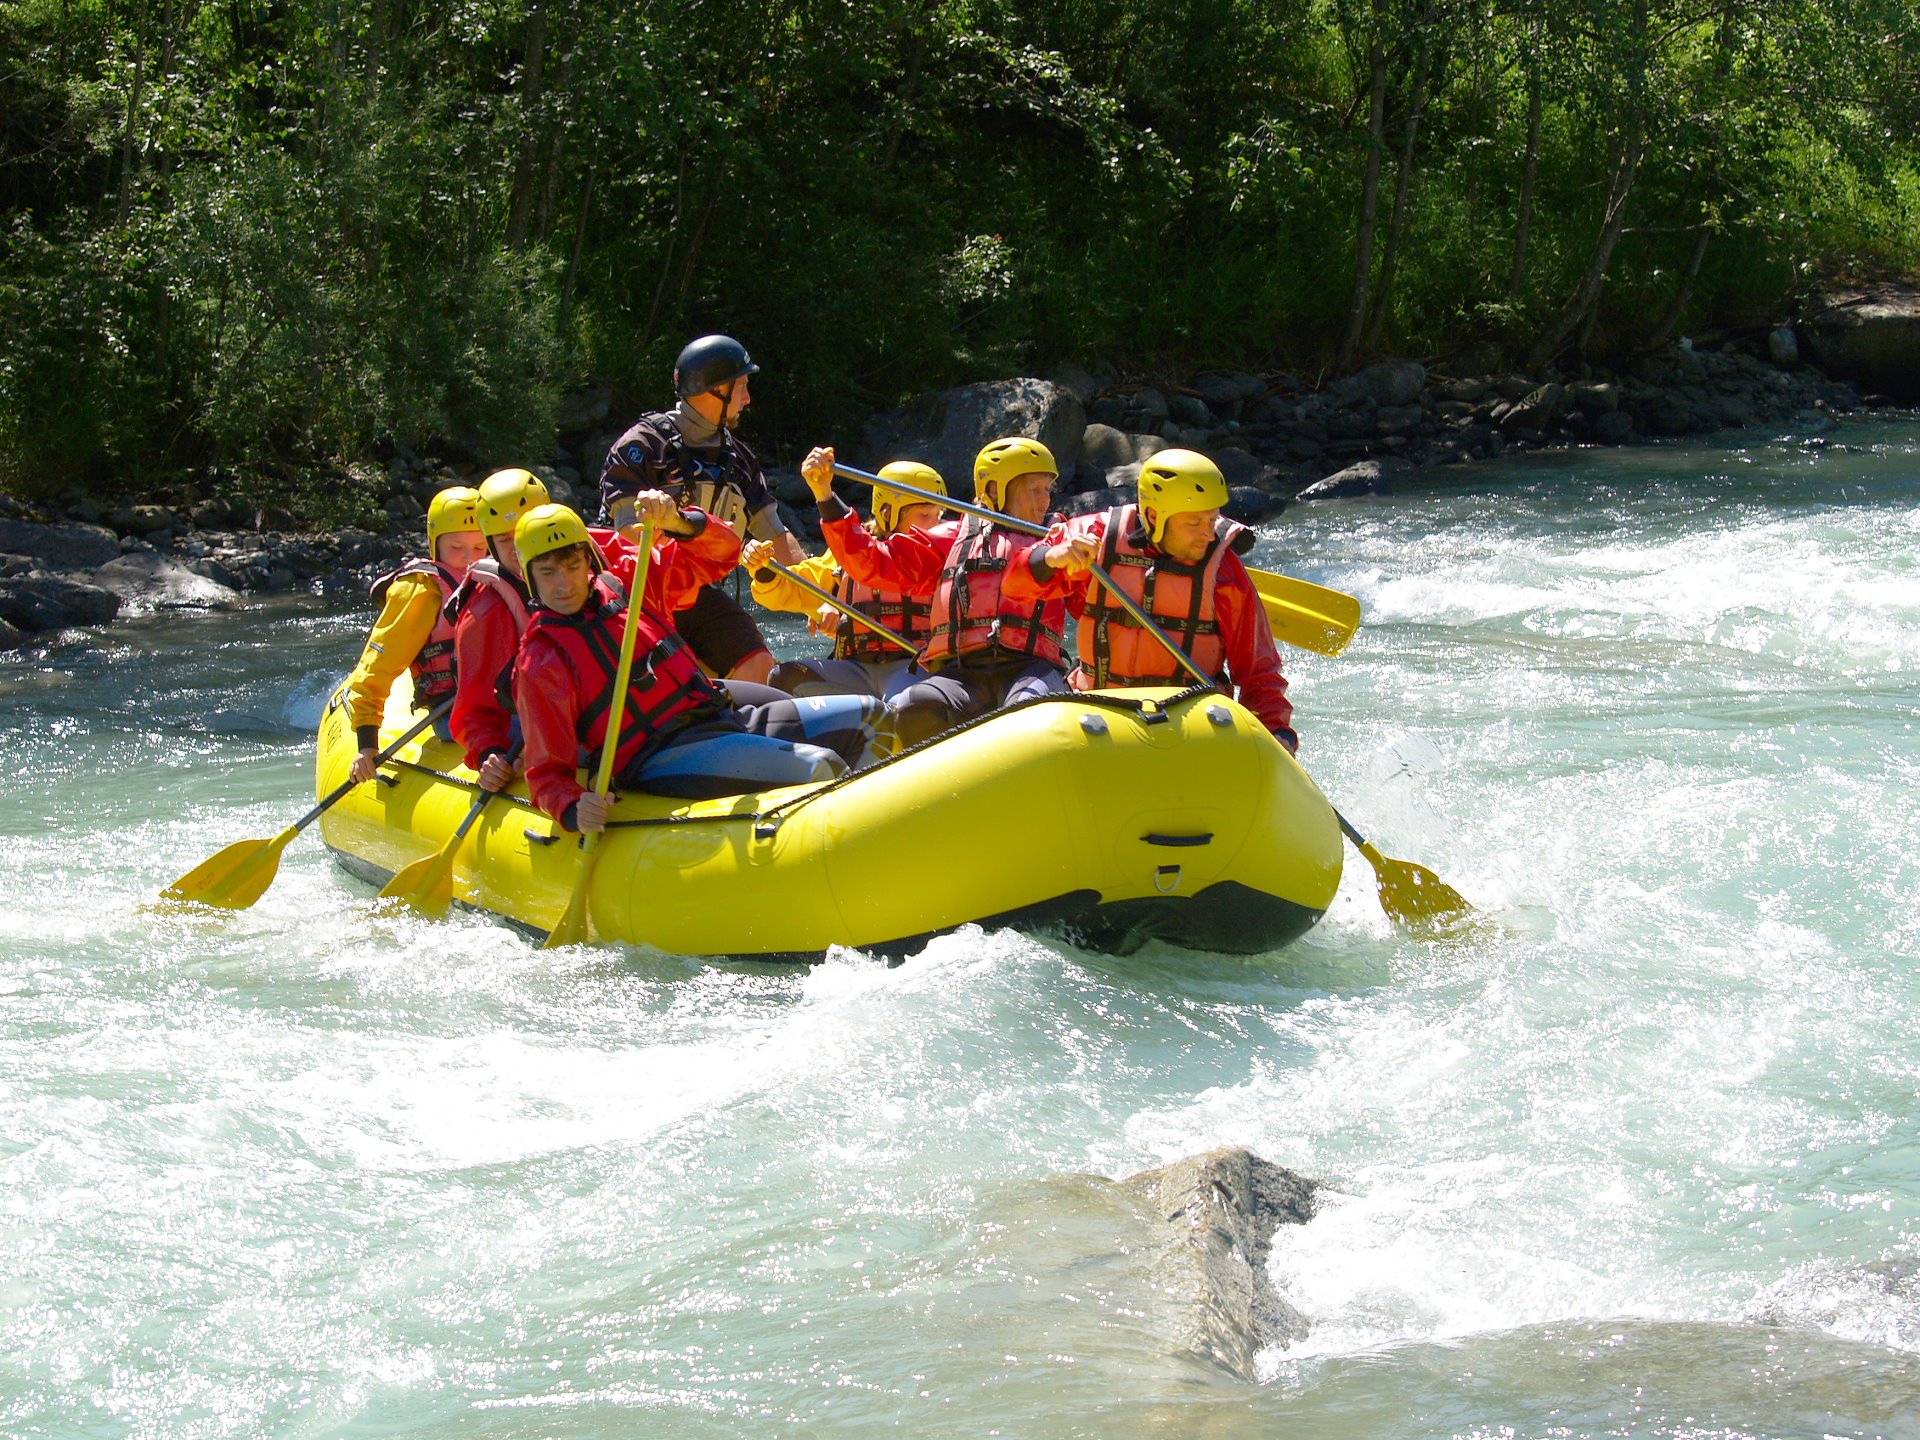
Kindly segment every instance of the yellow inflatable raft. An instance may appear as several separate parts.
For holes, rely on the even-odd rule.
[[[1341,837],[1331,808],[1307,775],[1248,712],[1216,692],[1163,690],[1053,697],[995,713],[842,781],[691,803],[629,793],[619,800],[591,877],[590,913],[594,936],[696,955],[807,959],[837,943],[897,955],[964,923],[1048,928],[1090,947],[1126,952],[1150,938],[1217,953],[1263,953],[1297,938],[1325,912],[1341,877]],[[320,820],[326,844],[352,873],[377,884],[440,848],[466,814],[478,790],[457,749],[427,733],[398,752],[377,783],[355,788]],[[491,803],[466,838],[453,866],[454,898],[542,935],[564,913],[578,865],[577,840],[536,809],[519,786]],[[316,794],[343,781],[356,747],[342,695],[335,693],[319,730]],[[415,717],[404,676],[387,707],[386,739],[399,735]]]

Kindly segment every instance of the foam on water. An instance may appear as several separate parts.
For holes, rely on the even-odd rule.
[[[1345,657],[1288,656],[1308,767],[1336,804],[1387,852],[1431,864],[1493,922],[1440,944],[1394,933],[1356,859],[1323,925],[1277,957],[1094,956],[1012,933],[962,930],[897,968],[848,950],[807,971],[585,947],[550,954],[477,915],[431,924],[383,907],[303,840],[261,903],[235,916],[153,911],[158,888],[232,839],[272,835],[309,803],[311,726],[365,619],[305,603],[194,622],[136,620],[95,645],[0,661],[0,738],[23,772],[0,804],[0,863],[14,880],[0,943],[0,1432],[158,1436],[848,1433],[1171,1434],[1908,1434],[1920,1431],[1920,1299],[1904,1266],[1920,1235],[1919,747],[1911,673],[1920,661],[1920,431],[1853,431],[1847,446],[1784,443],[1571,457],[1450,475],[1444,489],[1301,511],[1269,531],[1256,560],[1359,593],[1368,622]],[[1271,1278],[1312,1324],[1304,1344],[1263,1356],[1263,1388],[1227,1381],[1168,1351],[1138,1215],[1098,1182],[1221,1144],[1242,1144],[1333,1186],[1318,1217],[1275,1238]]]

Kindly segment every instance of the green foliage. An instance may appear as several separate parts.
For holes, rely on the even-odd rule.
[[[1673,327],[1760,316],[1822,274],[1920,269],[1920,49],[1910,0],[1308,0],[643,0],[327,1],[17,0],[0,11],[0,473],[11,488],[152,490],[219,468],[275,495],[389,443],[442,443],[487,464],[544,459],[560,389],[589,375],[614,383],[625,412],[664,401],[670,357],[691,332],[732,329],[765,365],[752,426],[778,449],[824,437],[915,390],[1075,357],[1132,367],[1263,360],[1321,366],[1336,349],[1361,284],[1373,343],[1412,354],[1556,347],[1627,350]],[[1372,269],[1354,274],[1367,159],[1378,152]],[[347,515],[372,503],[353,485],[330,485],[325,503]],[[1368,133],[1377,54],[1381,123]]]

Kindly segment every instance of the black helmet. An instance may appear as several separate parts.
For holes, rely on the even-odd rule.
[[[714,334],[695,339],[687,344],[679,354],[674,367],[674,383],[677,396],[684,398],[719,389],[742,377],[757,373],[759,369],[740,342],[726,335]]]

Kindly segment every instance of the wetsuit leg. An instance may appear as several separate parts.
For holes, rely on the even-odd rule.
[[[768,685],[792,696],[865,695],[881,698],[881,692],[874,679],[874,668],[860,661],[848,659],[809,658],[786,661],[776,666],[769,678]]]
[[[739,713],[750,733],[826,748],[853,768],[893,752],[893,720],[877,697],[862,695],[827,696],[784,698],[771,704],[743,707]]]
[[[898,743],[903,748],[921,743],[986,709],[975,695],[958,667],[949,667],[936,674],[925,675],[901,689],[888,704],[895,718]]]
[[[1064,677],[1052,666],[1037,661],[1017,672],[1005,687],[999,704],[1010,705],[1039,695],[1068,693],[1069,688]]]
[[[789,698],[787,692],[770,684],[764,685],[746,681],[728,679],[721,682],[736,706],[749,706],[769,703]]]
[[[846,773],[847,764],[828,748],[737,730],[700,726],[683,733],[647,759],[626,783],[672,798],[712,799],[775,787],[829,780]]]

